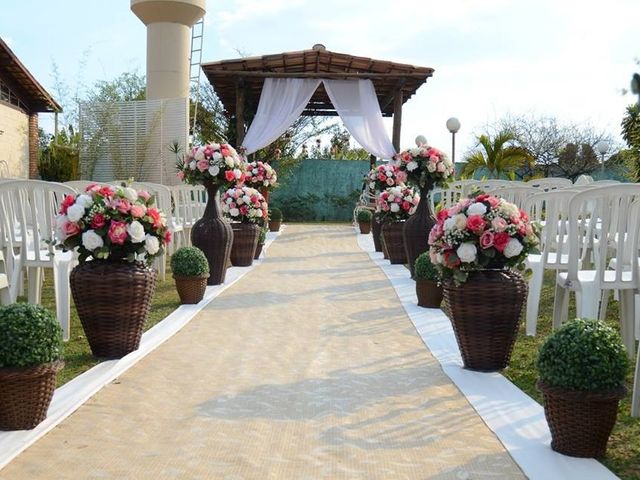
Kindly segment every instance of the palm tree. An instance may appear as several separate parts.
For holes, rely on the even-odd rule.
[[[516,138],[514,134],[507,130],[502,130],[496,134],[492,140],[489,135],[480,135],[477,139],[477,149],[466,157],[466,163],[462,169],[461,173],[466,176],[473,177],[473,174],[481,170],[486,170],[491,178],[513,177],[518,169],[526,166],[530,166],[533,162],[533,158],[525,148],[513,144]]]

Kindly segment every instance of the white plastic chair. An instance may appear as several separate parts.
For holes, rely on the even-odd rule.
[[[526,264],[532,271],[532,275],[529,281],[529,287],[526,311],[526,334],[532,336],[536,335],[540,299],[545,269],[559,271],[566,270],[568,261],[566,242],[569,208],[569,201],[577,192],[565,189],[545,192],[543,191],[529,197],[525,203],[524,210],[528,212],[530,219],[543,225],[539,249],[540,253],[528,255]]]
[[[455,204],[465,193],[465,188],[469,188],[478,181],[474,180],[459,180],[451,182],[446,188],[435,187],[430,193],[429,199],[432,212],[435,212],[437,204],[444,208],[447,208]]]
[[[476,181],[468,183],[463,186],[463,195],[467,196],[473,193],[474,190],[480,190],[485,192],[491,190],[498,188],[503,187],[518,185],[522,185],[522,182],[516,181],[496,179],[490,179],[484,180]]]
[[[9,176],[9,170],[8,163],[4,160],[0,160],[0,178],[8,178]]]
[[[516,205],[519,209],[524,209],[526,201],[529,197],[540,193],[539,189],[529,186],[521,185],[505,186],[487,190],[486,193],[502,198],[507,201]]]
[[[52,268],[57,318],[62,327],[65,341],[69,339],[70,321],[70,298],[69,275],[75,261],[74,253],[57,250],[48,242],[54,240],[55,217],[65,196],[76,194],[73,189],[62,184],[33,180],[23,180],[0,184],[0,198],[3,211],[11,204],[13,209],[12,216],[3,216],[3,231],[5,239],[12,239],[11,234],[7,235],[7,231],[19,231],[19,253],[9,281],[11,299],[16,299],[22,270],[26,268],[28,279],[28,303],[40,304],[44,268]],[[15,250],[15,245],[10,240],[10,247]]]
[[[621,182],[617,180],[609,179],[607,180],[597,180],[592,182],[592,185],[597,187],[604,186],[616,185],[621,184]]]
[[[543,178],[539,178],[530,180],[524,184],[546,191],[555,190],[572,186],[573,184],[571,180],[566,178],[558,177],[547,177]]]
[[[64,185],[71,187],[79,193],[85,193],[88,186],[94,185],[101,182],[94,181],[82,180],[74,180],[70,181],[64,182]]]
[[[620,297],[620,316],[622,336],[629,355],[635,356],[635,308],[634,295],[639,287],[638,263],[630,260],[638,255],[638,216],[640,212],[640,184],[620,184],[583,191],[576,194],[569,202],[569,233],[568,237],[569,251],[567,271],[559,273],[557,277],[553,321],[554,328],[559,326],[567,319],[569,292],[576,291],[576,309],[578,317],[598,318],[598,311],[602,290],[618,290]],[[598,241],[593,243],[594,270],[581,269],[579,260],[588,246],[587,242],[581,242],[580,234],[574,233],[584,231],[585,225],[590,231],[586,235],[598,235]],[[613,255],[616,261],[614,269],[609,269],[611,248],[612,243],[616,246]]]
[[[190,235],[191,229],[197,220],[201,219],[207,204],[206,191],[203,185],[197,185],[197,186],[184,184],[170,187],[174,205],[174,216],[182,226],[184,233],[184,245],[190,245]]]
[[[8,277],[5,273],[0,273],[0,304],[7,305],[11,303],[10,292]]]

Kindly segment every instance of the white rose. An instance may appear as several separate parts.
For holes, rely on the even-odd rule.
[[[390,206],[390,210],[395,213],[399,211],[400,209],[400,205],[396,203],[392,203]]]
[[[485,214],[487,210],[486,206],[483,203],[477,202],[470,205],[467,210],[467,215],[471,216],[472,215],[481,215]]]
[[[76,223],[84,216],[85,211],[85,207],[77,203],[69,207],[67,211],[67,216],[69,221]]]
[[[242,172],[238,169],[234,169],[233,172],[236,179],[237,179],[241,178],[242,174]]]
[[[225,163],[228,166],[226,167],[233,168],[234,166],[234,161],[232,157],[226,156],[228,157],[224,157]]]
[[[192,160],[189,165],[189,167],[191,170],[195,170],[196,168],[196,161],[194,160]]]
[[[502,201],[499,207],[499,210],[504,213],[508,216],[510,217],[515,215],[519,215],[519,211],[516,205],[513,204],[505,201]]]
[[[229,214],[233,217],[235,217],[239,215],[239,209],[235,208],[229,210]]]
[[[139,243],[145,241],[145,236],[144,227],[141,223],[137,221],[133,221],[132,223],[127,226],[127,231],[131,238],[132,243]]]
[[[228,197],[227,199],[226,197],[225,203],[228,204],[229,204],[233,203],[234,199],[230,197]]]
[[[215,160],[221,160],[219,159],[223,158],[221,153],[219,151],[215,151],[212,155],[212,158]]]
[[[418,168],[418,166],[417,162],[413,161],[412,161],[407,164],[407,170],[411,172]]]
[[[89,208],[93,203],[93,199],[90,195],[82,194],[76,198],[76,203],[81,205],[85,208]]]
[[[199,148],[196,152],[194,156],[195,160],[198,161],[205,159],[205,155],[203,149],[201,148]]]
[[[210,146],[215,150],[219,150],[220,148],[220,144],[218,143],[211,143]],[[220,152],[216,152],[214,153],[218,153]]]
[[[56,225],[55,228],[55,237],[59,242],[63,242],[67,237],[63,228],[63,227],[68,221],[67,215],[56,215],[55,220]]]
[[[470,263],[476,260],[477,254],[477,250],[475,245],[471,243],[463,243],[457,248],[456,252],[461,262],[466,263]]]
[[[452,230],[456,225],[456,221],[455,217],[453,217],[445,219],[444,224],[443,223],[444,230]]]
[[[432,173],[436,171],[436,165],[430,162],[427,165],[427,172],[428,170],[431,174]]]
[[[249,204],[251,203],[251,199],[250,196],[246,195],[245,194],[242,198],[242,200],[245,204]]]
[[[153,255],[157,253],[158,252],[160,247],[160,243],[157,237],[148,234],[144,237],[145,245],[145,249],[149,255]]]
[[[458,230],[464,230],[466,227],[467,218],[466,215],[462,214],[458,214],[453,218],[455,221],[455,228]]]
[[[89,230],[82,234],[82,244],[88,251],[93,251],[99,248],[103,247],[104,243],[102,237],[97,234],[94,230]]]
[[[258,209],[256,209],[254,210],[255,214],[254,216],[257,217],[262,217],[263,215],[262,210]]]
[[[218,166],[214,165],[209,168],[209,174],[214,177],[218,175],[220,171],[220,169]]]
[[[136,201],[138,197],[137,191],[134,189],[129,187],[125,187],[123,193],[124,197],[128,200],[132,202]]]
[[[515,238],[511,238],[505,247],[503,253],[505,257],[510,258],[518,256],[522,252],[523,246],[520,241]]]

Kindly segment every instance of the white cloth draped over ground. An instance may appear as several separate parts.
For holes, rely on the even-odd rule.
[[[361,146],[371,154],[384,159],[392,158],[397,153],[385,129],[380,108],[373,84],[369,79],[352,80],[302,79],[294,78],[266,78],[256,114],[243,142],[243,146],[247,155],[267,146],[283,134],[301,114],[322,81],[330,99],[348,131]]]

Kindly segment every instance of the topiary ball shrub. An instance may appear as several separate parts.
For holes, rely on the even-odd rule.
[[[440,277],[438,271],[431,261],[428,252],[424,252],[416,258],[414,273],[416,279],[422,279],[431,281],[436,283],[440,281]]]
[[[282,216],[282,212],[278,207],[274,207],[269,209],[269,219],[273,221],[282,221],[283,215]]]
[[[62,329],[59,323],[51,312],[42,306],[23,303],[16,303],[0,308],[0,368],[11,367],[29,367],[41,364],[53,362],[61,359],[63,346],[62,335]]]
[[[367,209],[359,209],[357,213],[357,221],[360,222],[367,223],[371,222],[372,218],[372,212]]]
[[[613,329],[600,321],[583,319],[576,319],[567,323],[549,336],[540,349],[537,362],[540,380],[549,386],[584,391],[609,390],[618,388],[622,385],[629,367],[628,356],[619,334]]]
[[[198,248],[190,246],[192,247],[182,247],[177,250],[176,251],[171,258],[171,268],[174,275],[192,277],[200,277],[209,273],[209,264],[203,252]]]

